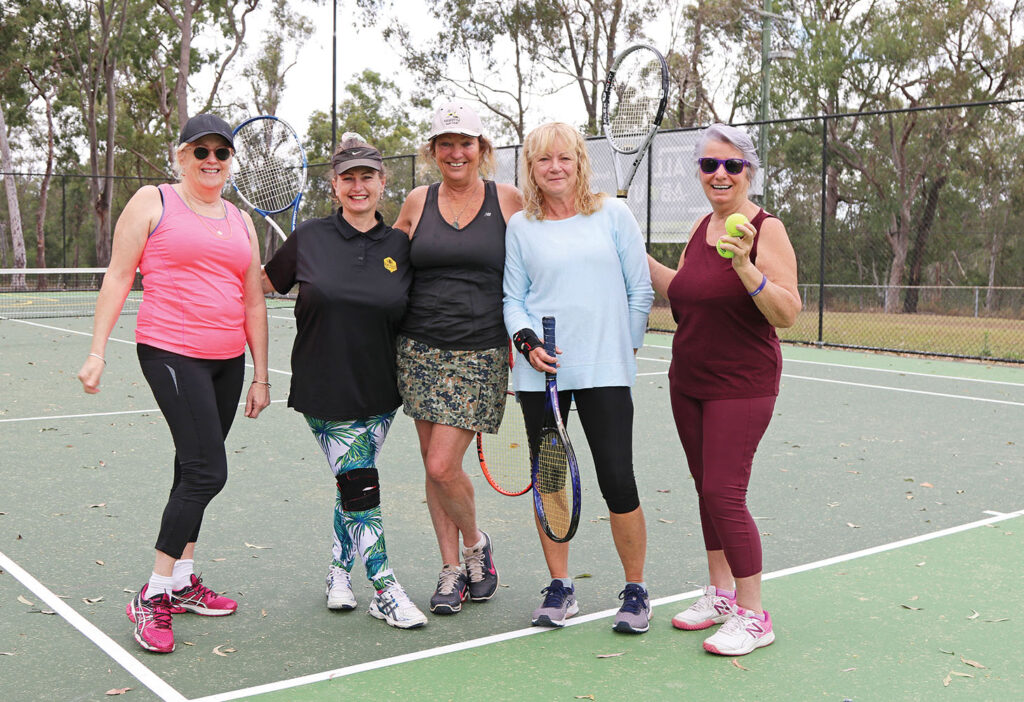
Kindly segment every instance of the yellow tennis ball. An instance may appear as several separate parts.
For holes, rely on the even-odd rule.
[[[750,223],[747,217],[741,213],[735,213],[728,216],[725,223],[726,232],[731,236],[738,237],[742,237],[744,234],[738,231],[737,227],[743,224]]]
[[[725,228],[728,235],[735,237],[741,237],[745,235],[736,228],[740,225],[750,222],[747,217],[741,213],[735,213],[728,216],[725,223]],[[719,255],[724,258],[733,258],[735,253],[726,250],[721,247],[720,242],[716,242],[716,248]]]

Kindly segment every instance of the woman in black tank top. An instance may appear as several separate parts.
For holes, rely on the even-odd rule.
[[[473,487],[461,464],[476,431],[496,432],[504,413],[508,371],[508,350],[502,315],[502,284],[505,226],[510,216],[521,208],[521,196],[514,187],[483,180],[494,164],[493,147],[483,135],[479,117],[464,103],[448,103],[437,109],[423,155],[435,161],[441,173],[441,182],[414,189],[407,197],[394,227],[409,234],[414,278],[398,344],[398,380],[405,413],[414,419],[426,473],[426,496],[443,563],[430,607],[434,614],[456,614],[466,598],[484,602],[495,594],[499,581],[489,537],[478,528]],[[460,560],[459,534],[463,545]]]

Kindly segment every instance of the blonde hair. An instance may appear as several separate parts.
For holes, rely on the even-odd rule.
[[[551,122],[533,129],[526,137],[523,143],[522,150],[520,183],[523,191],[523,210],[526,217],[535,220],[544,220],[544,197],[537,185],[532,173],[533,166],[538,158],[545,153],[550,153],[554,145],[559,143],[575,154],[576,166],[575,208],[579,214],[590,215],[600,210],[606,193],[593,193],[590,185],[592,169],[585,142],[577,129],[565,123]]]
[[[469,138],[476,138],[479,146],[480,156],[478,171],[481,177],[486,178],[490,177],[496,170],[497,166],[495,152],[493,145],[483,134],[477,137],[466,137]],[[436,163],[436,155],[435,144],[436,140],[440,135],[430,139],[420,147],[418,154],[420,157]]]

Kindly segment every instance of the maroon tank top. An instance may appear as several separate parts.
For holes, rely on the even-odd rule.
[[[668,297],[677,327],[674,337],[669,379],[674,391],[697,399],[735,399],[778,395],[782,364],[781,349],[775,329],[764,317],[732,268],[731,261],[718,255],[715,246],[705,243],[710,214],[699,224],[685,252],[685,264],[669,284]],[[761,209],[751,222],[758,232],[765,219],[773,216]],[[750,258],[755,262],[759,238],[755,237]]]

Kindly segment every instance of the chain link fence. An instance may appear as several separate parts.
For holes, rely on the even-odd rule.
[[[743,125],[757,144],[760,128],[766,129],[766,153],[760,155],[764,168],[752,184],[750,194],[785,223],[797,256],[803,311],[794,327],[778,331],[784,342],[1024,363],[1024,294],[1020,271],[1024,269],[1024,174],[1015,165],[1015,155],[1024,152],[1024,99],[995,102],[826,116]],[[634,178],[627,199],[654,257],[675,268],[690,231],[710,209],[697,176],[693,152],[699,129],[660,131]],[[43,231],[46,266],[67,268],[95,266],[96,219],[86,176],[66,174],[53,177]],[[380,208],[385,220],[393,223],[409,190],[437,179],[436,166],[415,155],[386,157],[387,188]],[[7,174],[14,178],[20,196],[29,267],[37,266],[36,227],[41,175]],[[324,216],[332,211],[328,164],[312,163],[299,219]],[[613,158],[618,158],[601,137],[586,142],[594,169],[593,187],[611,193],[616,191]],[[517,184],[521,155],[519,146],[498,148],[496,180]],[[6,198],[0,198],[0,269],[13,266]],[[120,178],[113,180],[115,216],[140,185],[155,180]],[[667,301],[658,298],[649,320],[651,330],[671,332],[675,326]],[[267,258],[280,243],[257,218]],[[278,222],[287,231],[286,214]]]

